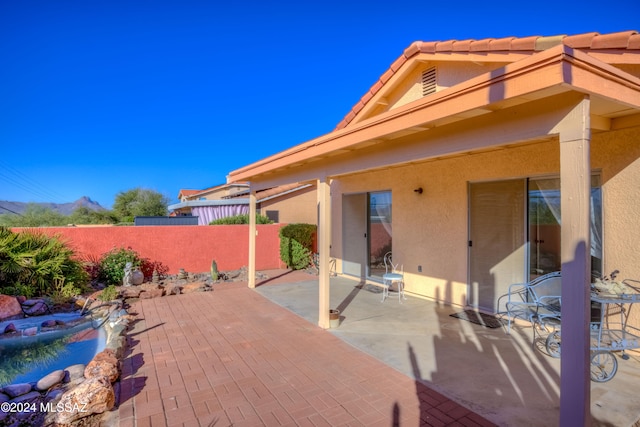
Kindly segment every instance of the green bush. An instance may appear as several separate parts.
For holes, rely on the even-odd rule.
[[[240,215],[231,216],[211,221],[208,225],[228,225],[249,224],[249,214],[242,214]],[[274,222],[264,215],[256,214],[256,224],[271,224]]]
[[[133,270],[138,269],[142,272],[146,280],[151,280],[154,269],[158,274],[160,279],[166,278],[169,268],[159,261],[152,261],[146,258],[141,257],[136,251],[130,248],[115,248],[105,254],[100,258],[97,269],[97,279],[105,284],[118,286],[122,285],[126,263],[131,262]]]
[[[114,285],[110,285],[103,289],[102,292],[99,294],[98,298],[102,301],[110,301],[114,300],[118,296],[118,292],[115,286]]]
[[[84,270],[82,262],[76,259],[74,251],[63,242],[59,236],[48,236],[36,230],[26,230],[19,233],[15,233],[5,227],[0,227],[0,285],[0,293],[15,295],[23,295],[28,297],[57,296],[61,291],[57,284],[64,284],[65,293],[70,293],[74,289],[81,291],[85,289],[88,279],[88,275]]]
[[[280,258],[288,267],[296,270],[303,269],[310,265],[312,261],[312,252],[313,238],[316,231],[316,225],[312,224],[290,224],[281,228],[279,232],[280,240]]]
[[[124,270],[127,262],[131,262],[132,266],[132,269],[140,268],[142,264],[142,259],[132,248],[115,248],[103,255],[100,261],[99,268],[98,279],[108,285],[122,285],[124,274]]]

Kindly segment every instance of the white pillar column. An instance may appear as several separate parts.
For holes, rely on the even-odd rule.
[[[590,156],[590,100],[586,97],[564,118],[560,130],[561,210],[562,312],[562,327],[561,331],[562,343],[561,372],[560,426],[587,426],[591,425],[590,404],[590,334],[589,330],[590,314],[590,198],[591,177]]]
[[[248,288],[255,288],[256,284],[256,263],[255,259],[256,253],[256,238],[257,234],[256,221],[256,192],[252,188],[249,195],[249,243],[248,266]]]
[[[319,277],[319,326],[325,329],[330,327],[329,313],[330,307],[330,267],[329,263],[330,257],[331,228],[330,199],[330,186],[329,179],[325,177],[317,181],[318,211],[319,216],[318,229]]]

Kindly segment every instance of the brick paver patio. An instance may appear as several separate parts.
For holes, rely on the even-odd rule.
[[[337,337],[270,301],[241,283],[219,285],[214,291],[138,301],[129,310],[137,316],[128,335],[129,347],[123,367],[119,413],[120,426],[310,426],[407,426],[430,425],[485,426],[494,425],[487,420],[342,341]]]

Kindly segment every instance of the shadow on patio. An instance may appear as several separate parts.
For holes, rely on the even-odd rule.
[[[498,425],[557,425],[559,421],[560,360],[552,358],[533,348],[530,326],[517,325],[509,336],[504,328],[491,329],[449,316],[462,308],[441,305],[434,302],[409,296],[402,305],[392,297],[381,304],[381,295],[375,288],[344,277],[331,278],[331,307],[341,309],[341,322],[338,328],[328,331],[358,349],[367,353],[415,380],[417,391],[421,383],[461,404]],[[640,409],[635,403],[634,385],[640,380],[640,356],[632,352],[630,360],[619,359],[619,371],[613,379],[606,383],[591,383],[591,410],[594,426],[631,426],[640,419]],[[314,325],[318,325],[318,280],[313,276],[297,276],[298,282],[282,283],[273,282],[255,289],[258,293],[304,318]]]

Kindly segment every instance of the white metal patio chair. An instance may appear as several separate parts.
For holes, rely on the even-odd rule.
[[[528,283],[514,284],[510,286],[507,294],[508,298],[506,305],[508,320],[508,326],[507,333],[510,333],[511,322],[516,318],[521,318],[541,327],[549,326],[556,326],[560,323],[561,291],[561,271],[556,271],[536,278]]]
[[[389,295],[389,291],[391,286],[396,282],[398,292],[399,302],[402,303],[402,299],[406,299],[404,292],[404,280],[403,265],[399,265],[398,263],[393,264],[392,252],[388,252],[383,256],[383,261],[385,265],[385,272],[383,275],[383,288],[382,303]]]

